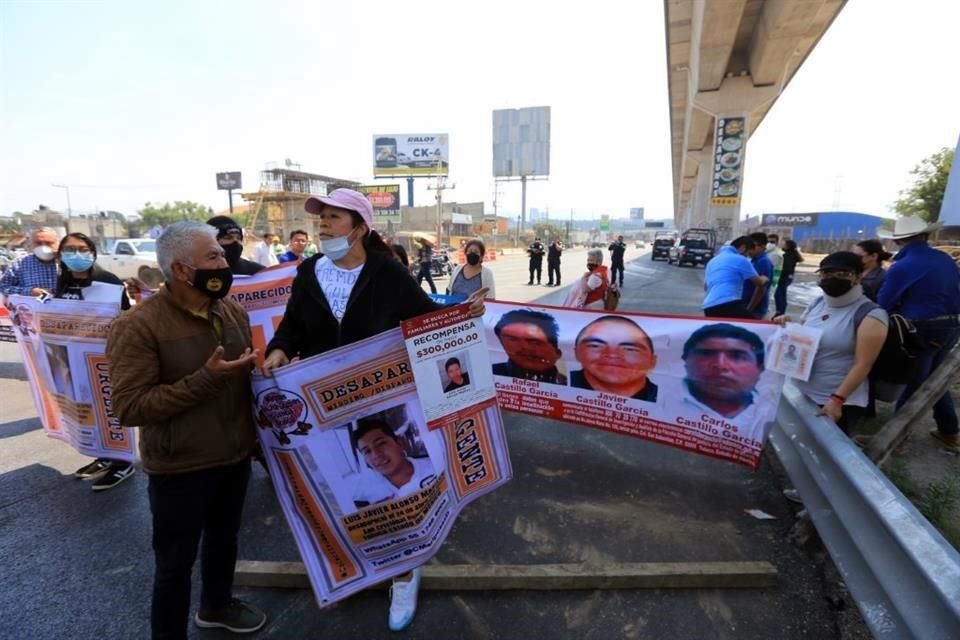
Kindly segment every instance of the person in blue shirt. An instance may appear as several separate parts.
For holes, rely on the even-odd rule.
[[[706,293],[702,306],[705,317],[752,318],[742,300],[742,294],[745,284],[749,282],[755,286],[765,285],[768,281],[767,277],[759,275],[745,254],[749,250],[756,250],[756,243],[747,236],[742,236],[733,240],[730,245],[722,247],[714,258],[709,261],[706,267],[704,285]]]
[[[774,265],[766,251],[767,237],[765,233],[757,232],[748,236],[754,242],[754,247],[745,253],[751,258],[752,265],[758,274],[767,280],[762,284],[754,284],[751,280],[744,283],[741,299],[746,308],[750,318],[761,319],[766,316],[769,306],[769,290],[774,278]]]
[[[31,232],[32,253],[25,256],[8,268],[0,278],[0,294],[5,296],[14,295],[31,296],[36,297],[46,292],[52,294],[56,289],[58,273],[57,264],[55,259],[59,238],[53,228],[44,227]]]
[[[916,357],[916,372],[896,404],[898,411],[946,358],[960,337],[960,271],[952,258],[944,252],[930,247],[928,243],[929,233],[940,227],[940,223],[929,225],[918,218],[904,217],[896,220],[893,238],[900,249],[884,280],[877,297],[877,303],[887,311],[898,313],[914,323],[920,336],[929,344],[929,348]],[[955,407],[949,390],[938,399],[933,408],[936,429],[931,430],[929,434],[951,450],[960,452],[960,427]]]
[[[290,233],[289,240],[289,250],[277,257],[279,263],[300,262],[306,257],[305,253],[309,242],[309,236],[306,231],[300,230],[296,230]]]

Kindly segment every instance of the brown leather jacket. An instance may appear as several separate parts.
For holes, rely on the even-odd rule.
[[[251,415],[252,394],[249,371],[216,377],[204,365],[219,344],[224,346],[224,360],[234,360],[253,344],[247,313],[230,299],[213,302],[209,312],[222,318],[222,338],[218,336],[211,321],[195,315],[178,304],[168,290],[164,288],[123,314],[114,322],[107,345],[107,355],[111,362],[113,412],[123,425],[140,425],[140,453],[144,469],[150,473],[162,474],[187,472],[239,462],[250,456],[255,444],[255,433]]]

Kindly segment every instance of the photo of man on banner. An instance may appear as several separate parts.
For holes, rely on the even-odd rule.
[[[575,357],[583,369],[571,372],[571,387],[589,389],[651,402],[657,402],[658,386],[646,376],[656,365],[657,359],[652,341],[643,329],[629,317],[606,315],[592,321],[579,332],[575,340]]]
[[[712,412],[728,419],[736,418],[742,423],[752,422],[759,403],[759,397],[756,386],[764,369],[765,346],[762,340],[754,333],[742,327],[726,323],[718,323],[703,326],[692,333],[684,344],[683,352],[686,374],[683,384],[685,391],[683,403],[704,411]]]
[[[414,439],[414,434],[410,432],[412,425],[408,423],[404,436],[399,435],[383,415],[376,415],[358,421],[355,427],[349,427],[351,441],[355,454],[360,461],[360,471],[353,488],[353,500],[356,507],[361,508],[378,503],[401,498],[427,488],[436,482],[438,476],[428,456],[413,457],[405,439]]]
[[[557,363],[562,355],[559,345],[559,325],[554,317],[546,313],[529,309],[514,309],[502,315],[494,328],[494,332],[508,358],[507,362],[495,363],[492,368],[494,375],[498,375],[562,385],[566,385],[568,378],[557,369]]]
[[[447,359],[443,364],[443,373],[441,377],[444,389],[444,393],[450,393],[458,389],[468,386],[470,383],[470,376],[467,367],[466,354],[458,354],[458,355]]]

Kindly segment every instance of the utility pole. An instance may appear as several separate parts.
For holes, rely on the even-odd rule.
[[[456,184],[446,185],[446,176],[438,175],[436,185],[428,185],[428,190],[436,191],[437,212],[436,217],[436,236],[438,249],[442,242],[442,194],[444,190],[455,188]]]
[[[70,206],[70,186],[63,184],[53,184],[49,186],[65,190],[67,193],[67,219],[69,220],[71,215],[73,215],[73,207]]]

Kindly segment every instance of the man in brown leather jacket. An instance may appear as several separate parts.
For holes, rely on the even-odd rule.
[[[166,286],[114,321],[106,352],[111,361],[113,411],[121,424],[140,425],[140,453],[144,469],[149,475],[149,497],[153,520],[153,546],[156,562],[151,615],[153,638],[186,638],[190,601],[190,575],[201,539],[202,589],[200,608],[195,617],[197,626],[225,628],[238,633],[253,632],[265,624],[266,615],[231,595],[237,552],[237,539],[256,435],[251,417],[250,373],[255,357],[247,313],[226,296],[233,278],[213,227],[196,222],[178,222],[168,227],[157,241],[158,260]]]

